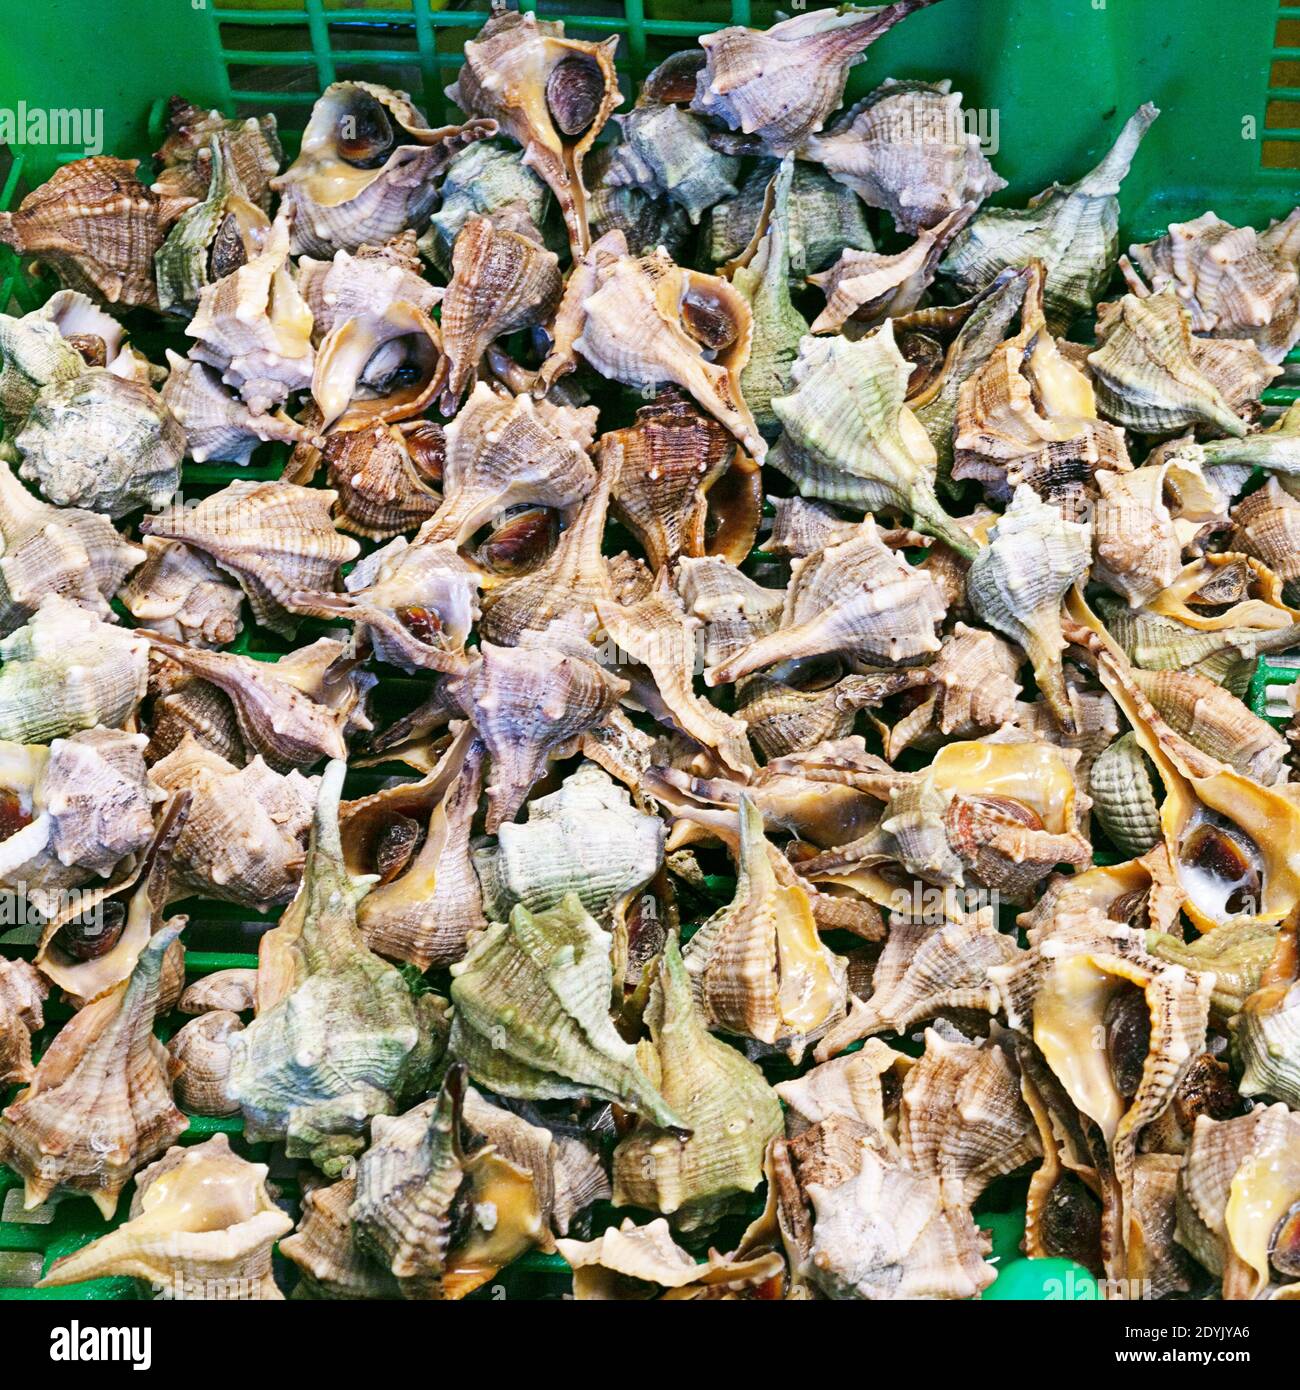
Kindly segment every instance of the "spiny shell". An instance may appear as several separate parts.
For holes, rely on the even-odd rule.
[[[41,388],[57,380],[71,380],[83,374],[87,364],[82,355],[64,335],[57,323],[40,309],[19,318],[0,313],[0,420],[10,432],[22,426]]]
[[[835,678],[843,669],[840,661],[811,659],[780,664],[772,674],[743,677],[736,686],[736,713],[747,723],[749,736],[769,760],[851,734],[859,709],[877,707],[891,696],[924,680],[921,671],[876,672]]]
[[[1300,989],[1294,981],[1282,981],[1265,985],[1248,999],[1235,1024],[1234,1037],[1244,1067],[1239,1089],[1243,1095],[1273,1097],[1295,1107],[1300,1104]]]
[[[705,670],[706,683],[720,685],[781,661],[839,651],[868,663],[894,665],[940,650],[934,628],[945,616],[946,606],[934,581],[884,544],[872,518],[868,517],[853,537],[806,558],[794,561],[781,624],[774,632],[760,638],[723,665]]]
[[[325,441],[323,452],[311,465],[313,472],[322,455],[328,464],[328,484],[337,494],[333,512],[336,526],[350,534],[377,541],[388,540],[416,528],[435,513],[442,499],[431,483],[440,479],[444,441],[442,427],[430,421],[422,421],[402,427],[379,423],[369,428],[332,433]],[[286,480],[306,482],[304,474],[286,469]],[[429,466],[436,458],[437,476],[431,475]]]
[[[1241,1012],[1247,999],[1259,989],[1264,974],[1274,955],[1278,937],[1275,927],[1247,919],[1238,919],[1216,925],[1187,943],[1167,932],[1150,930],[1146,938],[1147,950],[1162,959],[1214,977],[1211,1005],[1213,1019],[1220,1028]]]
[[[180,1012],[192,1015],[223,1011],[242,1013],[252,1010],[255,1005],[257,974],[256,968],[236,967],[214,971],[201,977],[187,987],[181,997],[178,1006]]]
[[[473,1079],[502,1095],[528,1099],[598,1096],[647,1117],[664,1128],[689,1133],[689,1126],[677,1116],[638,1064],[636,1050],[619,1036],[608,1013],[614,985],[609,956],[611,937],[586,913],[576,895],[568,894],[550,911],[534,914],[518,904],[506,923],[494,923],[474,940],[465,959],[452,966],[451,996],[454,1006],[450,1054],[466,1063]]]
[[[293,220],[293,253],[329,257],[339,250],[355,251],[364,243],[377,245],[409,228],[421,230],[437,201],[435,177],[457,151],[474,141],[497,134],[494,120],[475,120],[462,125],[432,129],[405,93],[367,82],[334,82],[314,104],[296,161],[270,183]]]
[[[764,538],[763,547],[769,554],[781,557],[805,557],[849,537],[857,531],[858,522],[842,519],[830,505],[796,495],[791,497],[768,497],[773,513],[770,533]]]
[[[495,141],[481,140],[457,154],[448,165],[442,179],[441,202],[419,244],[422,254],[450,278],[453,247],[462,228],[475,215],[487,216],[497,228],[520,234],[546,246],[543,230],[551,196],[545,183],[526,165],[522,154]]]
[[[540,1202],[531,1173],[497,1152],[493,1144],[479,1142],[472,1152],[464,1148],[462,1105],[465,1086],[464,1067],[451,1069],[438,1095],[399,1117],[376,1117],[373,1142],[357,1165],[356,1196],[349,1213],[357,1247],[392,1272],[406,1298],[458,1299],[473,1291],[542,1237],[545,1230]]]
[[[629,114],[615,117],[623,139],[615,146],[602,177],[606,185],[638,187],[655,198],[665,197],[683,209],[692,226],[698,226],[705,212],[724,199],[736,195],[740,160],[712,149],[707,125],[698,117],[674,105],[643,101]]]
[[[737,884],[733,901],[710,917],[689,941],[683,956],[697,1000],[711,1028],[802,1053],[807,1038],[824,1030],[843,1009],[846,990],[845,962],[820,943],[807,889],[787,873],[778,874],[778,852],[764,839],[763,817],[748,797],[742,795],[738,811]]]
[[[775,630],[784,606],[784,595],[781,591],[764,588],[720,556],[679,559],[677,570],[677,590],[688,612],[703,623],[704,643],[703,654],[706,667],[722,664],[750,645],[753,641]]]
[[[558,790],[529,802],[527,822],[499,826],[497,844],[474,847],[474,867],[484,887],[485,909],[493,920],[504,920],[519,902],[534,914],[554,907],[566,893],[575,892],[586,910],[601,921],[650,881],[663,861],[664,824],[658,818],[635,808],[628,793],[592,762],[584,761]]]
[[[668,1104],[692,1130],[685,1143],[643,1117],[617,1147],[613,1155],[614,1203],[659,1211],[673,1218],[675,1229],[688,1231],[710,1228],[745,1194],[753,1191],[763,1179],[763,1155],[769,1141],[782,1132],[781,1104],[757,1067],[729,1045],[709,1035],[698,1013],[675,934],[669,933],[652,986],[645,1016],[651,1040],[637,1050]]]
[[[832,1028],[818,1046],[815,1056],[821,1063],[859,1039],[884,1031],[904,1033],[916,1023],[955,1009],[996,1013],[1000,996],[986,974],[991,967],[1007,964],[1021,955],[1014,938],[1000,932],[986,916],[972,916],[936,927],[924,922],[893,921],[873,977],[870,999],[851,998],[848,1016]]]
[[[840,104],[850,68],[862,58],[865,49],[900,20],[934,0],[901,0],[877,9],[816,10],[786,19],[762,31],[734,25],[700,37],[707,59],[697,78],[692,108],[723,120],[730,128],[758,138],[765,153],[779,157],[798,150]]]
[[[319,438],[305,425],[292,420],[281,411],[274,414],[255,414],[240,398],[225,388],[218,369],[179,356],[169,348],[166,353],[169,371],[161,393],[162,401],[184,432],[186,454],[196,462],[230,462],[247,466],[258,443],[272,440],[295,445],[313,443]]]
[[[268,1166],[248,1162],[231,1151],[228,1136],[218,1133],[197,1147],[175,1147],[139,1174],[129,1220],[115,1230],[53,1264],[38,1286],[55,1287],[112,1275],[125,1275],[147,1280],[163,1298],[181,1300],[283,1300],[272,1273],[272,1244],[292,1229],[292,1220],[276,1205],[267,1186]]]
[[[1191,312],[1193,332],[1215,337],[1253,340],[1270,362],[1279,363],[1300,336],[1300,279],[1296,264],[1300,251],[1296,238],[1300,217],[1294,210],[1285,220],[1275,222],[1262,234],[1250,227],[1235,227],[1210,212],[1188,222],[1170,224],[1167,234],[1151,242],[1132,245],[1120,264],[1130,289],[1139,296],[1173,287]]]
[[[195,646],[222,647],[233,641],[242,629],[241,610],[243,595],[239,587],[228,580],[206,554],[176,541],[165,541],[148,535],[144,539],[145,561],[117,595],[137,622],[161,634]]]
[[[471,862],[470,837],[481,791],[484,751],[468,727],[463,727],[432,771],[418,782],[400,784],[343,806],[341,820],[345,864],[354,878],[377,873],[380,880],[358,905],[358,925],[368,945],[384,957],[409,962],[424,972],[432,965],[444,966],[463,958],[470,935],[487,925],[479,882]],[[415,838],[405,860],[387,861],[395,843],[414,832]]]
[[[593,172],[593,183],[589,193],[588,208],[593,245],[612,232],[620,234],[633,254],[644,255],[661,246],[676,260],[686,256],[693,230],[684,209],[666,199],[654,199],[639,187],[607,184],[602,173],[595,172],[607,166],[613,153],[613,146],[598,147],[589,167]]]
[[[283,208],[265,237],[262,251],[230,274],[200,291],[198,308],[185,331],[195,341],[188,355],[220,371],[223,382],[237,390],[254,415],[263,415],[285,403],[291,393],[309,388],[313,373],[312,314],[293,278],[289,258],[289,222]]]
[[[1140,107],[1123,128],[1109,152],[1093,170],[1073,185],[1052,184],[1022,209],[986,208],[980,211],[950,250],[942,269],[967,294],[980,291],[1007,266],[1026,266],[1036,258],[1046,266],[1046,313],[1048,330],[1062,335],[1078,315],[1090,311],[1112,272],[1118,249],[1119,190],[1143,136],[1160,112],[1150,102]]]
[[[47,594],[59,594],[101,618],[112,619],[108,601],[129,572],[145,559],[145,552],[125,540],[106,517],[94,512],[45,504],[21,486],[5,463],[0,462],[0,635],[7,635],[32,617]]]
[[[774,1086],[786,1109],[786,1132],[791,1138],[835,1115],[862,1122],[883,1135],[890,1133],[897,1118],[896,1113],[899,1085],[913,1064],[912,1058],[887,1046],[878,1038],[866,1038],[860,1049],[814,1066],[798,1078]]]
[[[556,255],[516,232],[496,228],[489,218],[478,216],[470,218],[457,236],[452,258],[452,276],[442,305],[441,324],[450,369],[441,403],[443,415],[452,415],[489,345],[505,334],[550,320],[559,303],[563,285]]]
[[[59,506],[82,506],[118,517],[143,505],[155,507],[167,504],[178,487],[186,436],[160,397],[149,386],[117,376],[106,369],[91,369],[77,377],[51,383],[37,395],[24,425],[13,441],[21,456],[20,477],[39,483],[44,494]]]
[[[189,1123],[172,1102],[170,1059],[151,1031],[159,1003],[159,984],[164,956],[185,924],[178,918],[157,931],[143,949],[131,977],[102,998],[84,1007],[59,1033],[45,1053],[32,1080],[0,1117],[0,1157],[24,1178],[26,1210],[41,1205],[58,1188],[88,1193],[106,1220],[114,1214],[119,1193],[134,1172],[177,1140]]]
[[[283,154],[274,114],[269,113],[243,118],[227,118],[215,109],[205,111],[174,94],[167,103],[168,133],[154,157],[162,167],[152,189],[156,193],[202,198],[211,183],[211,144],[213,136],[221,136],[230,147],[232,162],[250,198],[266,211],[270,212],[270,178],[277,173]]]
[[[979,136],[968,131],[962,108],[962,93],[951,91],[951,83],[900,82],[890,79],[835,120],[825,134],[813,136],[804,147],[804,155],[822,165],[835,178],[854,190],[867,205],[888,210],[898,230],[913,235],[938,225],[967,205],[970,213],[987,198],[1007,186],[982,154]]]
[[[398,970],[368,951],[357,926],[355,893],[343,863],[337,816],[345,765],[334,760],[322,775],[306,866],[297,900],[286,912],[295,936],[289,948],[299,968],[294,984],[274,1005],[261,1005],[254,1022],[231,1039],[230,1095],[240,1103],[249,1139],[285,1139],[291,1156],[307,1157],[329,1175],[365,1146],[364,1131],[371,1115],[394,1112],[406,1097],[424,1089],[435,1060],[436,1042],[428,1030],[434,995],[413,996]]]
[[[1064,730],[1072,731],[1074,723],[1065,690],[1061,660],[1066,644],[1061,628],[1061,602],[1069,588],[1086,574],[1091,558],[1090,527],[1063,519],[1055,507],[1041,501],[1029,486],[1017,487],[1011,506],[990,532],[990,542],[976,557],[967,576],[967,595],[972,608],[981,619],[1017,642],[1030,658],[1038,685]]]
[[[279,482],[253,482],[240,480],[202,500],[196,507],[174,507],[141,520],[141,533],[180,541],[210,556],[220,568],[233,575],[249,599],[256,621],[288,637],[296,633],[297,621],[289,607],[294,594],[303,591],[331,589],[340,565],[357,557],[361,546],[336,532],[328,513],[336,493]]]
[[[582,655],[546,648],[504,648],[483,642],[480,657],[467,674],[456,679],[449,688],[481,736],[491,760],[487,786],[488,812],[485,827],[489,834],[513,819],[534,783],[542,776],[546,761],[610,713],[628,687]]]
[[[28,624],[0,640],[0,739],[21,743],[45,741],[102,725],[111,728],[121,727],[132,717],[145,693],[147,681],[147,643],[127,630],[98,621],[94,615],[57,595],[46,596]]]
[[[533,13],[504,10],[493,14],[475,39],[464,45],[465,61],[455,83],[446,89],[447,95],[469,114],[490,119],[524,148],[524,165],[535,171],[550,188],[560,208],[574,261],[588,249],[589,239],[583,160],[620,99],[613,59],[616,39],[595,43],[565,38],[563,22],[539,20]]]
[[[139,182],[135,172],[140,161],[94,156],[62,165],[48,181],[26,196],[15,213],[0,213],[0,243],[37,258],[53,270],[65,284],[103,302],[129,307],[157,305],[152,261],[172,220],[194,200],[186,196],[159,196]]]
[[[305,1193],[302,1204],[302,1219],[295,1232],[280,1243],[281,1253],[299,1268],[299,1283],[296,1296],[314,1299],[397,1299],[402,1296],[397,1280],[382,1266],[354,1245],[349,1212],[356,1196],[356,1177],[350,1176],[328,1186],[315,1187]]]
[[[1134,734],[1129,732],[1113,742],[1093,763],[1089,780],[1089,792],[1093,801],[1093,811],[1103,831],[1119,851],[1128,857],[1145,853],[1161,840],[1159,810],[1151,773]]]
[[[897,348],[889,321],[869,338],[855,343],[841,337],[805,337],[792,372],[794,388],[789,395],[773,398],[772,407],[785,430],[770,462],[792,480],[804,496],[846,503],[867,511],[895,507],[911,517],[916,528],[940,537],[966,558],[973,556],[976,547],[939,505],[935,492],[937,457],[928,436],[904,402],[911,368]]]
[[[305,855],[305,844],[318,782],[291,770],[285,777],[271,770],[259,755],[240,770],[188,735],[177,748],[152,766],[151,778],[166,791],[190,790],[193,795],[190,813],[175,851],[174,870],[176,883],[185,891],[264,910],[271,904],[288,902],[296,889]]]
[[[1,959],[0,964],[0,1083],[7,1085],[30,1083],[33,1074],[31,1037],[44,1026],[43,1003],[48,993],[48,985],[31,964],[23,959]]]
[[[271,224],[264,209],[250,199],[236,170],[230,145],[222,136],[212,138],[209,153],[210,180],[203,201],[183,212],[154,257],[159,309],[188,318],[193,312],[202,289],[256,255],[261,249]]]
[[[597,474],[586,452],[592,443],[597,410],[558,406],[526,396],[513,396],[479,381],[445,432],[443,501],[437,512],[420,529],[416,542],[453,539],[462,544],[492,515],[524,502],[558,508],[569,508],[591,492]]]
[[[1264,485],[1238,503],[1231,512],[1233,527],[1229,540],[1231,550],[1255,556],[1266,564],[1283,581],[1284,593],[1289,600],[1300,595],[1300,502],[1284,489],[1276,477],[1270,477]]]

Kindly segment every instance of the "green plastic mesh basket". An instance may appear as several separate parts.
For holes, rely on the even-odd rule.
[[[1300,201],[1300,0],[1182,0],[945,0],[886,34],[850,81],[850,100],[887,77],[951,77],[992,137],[989,154],[1010,187],[999,201],[1022,200],[1054,180],[1083,172],[1108,147],[1122,121],[1145,99],[1163,109],[1124,188],[1122,235],[1142,239],[1211,208],[1229,220],[1263,225]],[[454,78],[464,44],[489,16],[486,7],[456,8],[439,0],[347,5],[327,0],[249,0],[244,4],[119,0],[109,8],[82,0],[0,1],[5,29],[0,51],[0,109],[81,110],[99,114],[102,152],[146,157],[161,140],[165,99],[174,92],[234,115],[274,110],[291,155],[316,96],[333,80],[360,78],[407,89],[432,120],[455,115],[442,90]],[[626,89],[667,54],[723,24],[769,24],[779,11],[762,0],[576,0],[570,5],[522,0],[521,8],[561,20],[575,37],[621,36],[617,63]],[[46,1292],[30,1288],[48,1264],[106,1230],[89,1201],[70,1197],[24,1217],[18,1177],[0,1166],[0,1299],[53,1297],[110,1300],[148,1297],[148,1289],[131,1279],[106,1279]],[[976,1208],[1003,1274],[985,1297],[1087,1297],[1096,1295],[1088,1277],[1019,1259],[1024,1190],[1003,1181]],[[255,963],[256,936],[272,916],[195,899],[175,908],[189,914],[187,972],[191,977]],[[97,149],[19,144],[0,156],[0,207],[9,205],[61,163]],[[563,1297],[571,1283],[560,1257],[532,1254],[515,1263],[481,1297]],[[236,478],[278,477],[282,460],[271,447],[250,467],[188,465],[182,482],[186,497],[201,496]],[[1275,719],[1290,715],[1281,698],[1300,670],[1275,657],[1261,663],[1252,690],[1253,707]],[[0,250],[0,308],[31,309],[53,286],[21,275],[12,255]],[[421,681],[388,678],[376,690],[380,720],[419,701]],[[194,1118],[182,1143],[223,1131],[243,1146],[240,1120]],[[1264,398],[1273,413],[1296,399],[1300,355]],[[276,638],[248,627],[234,648],[269,659],[285,648]],[[351,772],[346,795],[361,795],[398,767]],[[290,1201],[297,1196],[292,1165],[275,1165],[272,1178]],[[39,1050],[68,1015],[54,1005]],[[137,330],[136,341],[155,358],[162,343]],[[264,1146],[244,1146],[245,1153],[274,1161]],[[174,1017],[158,1025],[164,1037],[180,1024]]]

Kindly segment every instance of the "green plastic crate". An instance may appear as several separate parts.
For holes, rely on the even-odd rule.
[[[1163,0],[948,0],[909,19],[876,44],[849,83],[850,101],[886,77],[950,77],[998,143],[990,156],[1010,187],[997,201],[1021,201],[1053,180],[1077,177],[1101,156],[1126,117],[1144,100],[1155,100],[1163,113],[1139,153],[1123,194],[1122,237],[1157,236],[1167,224],[1212,209],[1231,221],[1264,224],[1300,201],[1300,0],[1187,0],[1175,7]],[[461,48],[489,16],[487,7],[453,8],[441,0],[346,5],[332,0],[121,1],[107,8],[78,0],[0,0],[0,109],[98,111],[104,152],[146,157],[160,142],[165,98],[175,92],[233,115],[275,110],[291,154],[314,99],[335,78],[365,78],[408,89],[432,119],[456,117],[442,92],[461,60]],[[620,34],[619,71],[632,80],[696,36],[729,23],[768,25],[779,13],[767,0],[577,0],[571,4],[522,0],[521,8],[564,21],[578,38]],[[87,1199],[64,1198],[40,1222],[4,1219],[19,1179],[0,1166],[0,1298],[131,1299],[148,1294],[135,1280],[113,1278],[41,1293],[17,1285],[105,1230]],[[191,915],[189,975],[252,964],[256,930],[270,918],[218,903],[177,904]],[[994,1263],[1015,1273],[985,1297],[1050,1297],[1042,1281],[1071,1271],[1027,1268],[1017,1252],[1023,1228],[1023,1190],[1004,1182],[992,1188],[976,1212],[992,1236]],[[85,149],[26,144],[0,165],[0,208]],[[497,1280],[514,1297],[561,1297],[569,1288],[568,1267],[557,1256],[526,1255]],[[278,477],[277,455],[263,452],[254,468],[189,465],[183,481],[187,496],[215,490],[234,478]],[[24,278],[11,255],[0,250],[0,307],[31,308],[51,287]],[[1260,665],[1251,698],[1261,712],[1268,687],[1294,682],[1298,672],[1273,659]],[[419,680],[386,679],[377,690],[381,708],[408,707],[419,699]],[[1264,400],[1273,412],[1296,399],[1300,353]],[[182,1142],[198,1142],[219,1130],[240,1136],[240,1121],[195,1118]],[[249,628],[234,647],[268,660],[285,646]],[[375,787],[385,768],[352,772],[347,791],[352,797]],[[1074,1266],[1072,1298],[1095,1296],[1095,1284]]]

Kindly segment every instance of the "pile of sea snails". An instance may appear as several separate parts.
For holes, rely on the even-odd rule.
[[[1300,724],[1283,733],[1244,703],[1257,660],[1300,641],[1300,408],[1271,419],[1260,398],[1300,334],[1300,209],[1262,231],[1205,214],[1119,253],[1120,188],[1157,109],[1133,112],[1100,162],[1011,207],[949,83],[888,79],[844,110],[845,80],[876,38],[930,0],[809,11],[762,30],[724,28],[658,66],[622,115],[613,50],[527,13],[497,12],[469,44],[450,96],[464,123],[434,129],[406,94],[358,81],[330,85],[286,168],[273,118],[230,120],[175,99],[155,181],[118,157],[71,162],[0,220],[0,237],[63,284],[35,312],[0,319],[0,883],[39,914],[39,940],[0,959],[0,1154],[33,1207],[90,1197],[105,1233],[44,1269],[43,1286],[132,1274],[170,1297],[463,1298],[533,1251],[565,1261],[578,1299],[970,1298],[992,1284],[991,1193],[1024,1211],[1023,1256],[1075,1261],[1112,1297],[1300,1298]],[[185,972],[185,899],[264,913],[255,969]],[[182,496],[185,462],[246,466],[256,455],[285,466]],[[242,1134],[182,1145],[192,1116],[241,1117]],[[137,325],[176,329],[164,364],[128,341]],[[384,718],[375,685],[399,678],[411,700]]]

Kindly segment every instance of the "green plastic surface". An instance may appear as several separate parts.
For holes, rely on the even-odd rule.
[[[876,44],[850,81],[849,100],[888,77],[951,78],[996,144],[988,153],[1011,187],[995,201],[1023,201],[1055,179],[1072,180],[1096,162],[1137,104],[1153,99],[1163,112],[1139,153],[1123,194],[1122,236],[1142,239],[1211,208],[1229,220],[1264,225],[1300,200],[1300,0],[1182,0],[948,0],[909,19]],[[77,0],[0,0],[0,107],[100,112],[103,152],[145,157],[161,140],[164,99],[174,92],[235,115],[274,110],[291,154],[314,99],[334,79],[360,78],[403,87],[434,120],[457,118],[443,91],[461,60],[462,47],[488,17],[487,6],[452,10],[441,0],[346,5],[329,0],[173,0],[120,0],[108,7]],[[617,63],[626,85],[696,35],[729,23],[770,24],[777,6],[757,0],[578,0],[579,7],[523,0],[522,7],[565,22],[575,37],[622,36]],[[0,1166],[0,1298],[122,1299],[149,1296],[133,1279],[106,1279],[48,1292],[7,1286],[24,1260],[43,1267],[106,1230],[86,1198],[63,1199],[37,1221],[9,1219],[17,1176]],[[976,1210],[1000,1273],[984,1299],[1098,1298],[1095,1280],[1069,1261],[1022,1259],[1023,1191],[1000,1184]],[[176,905],[191,916],[187,967],[190,977],[255,963],[256,933],[274,916],[198,901]],[[85,148],[19,144],[0,168],[0,208],[11,203]],[[570,1287],[568,1268],[560,1257],[531,1253],[498,1279],[510,1297],[562,1297]],[[194,497],[241,478],[278,477],[277,456],[264,450],[254,468],[187,465],[183,491]],[[19,274],[13,256],[0,248],[0,307],[31,308],[52,287]],[[389,677],[380,683],[378,709],[409,708],[419,697],[419,682]],[[1251,699],[1261,713],[1267,687],[1294,682],[1297,671],[1262,661]],[[240,1120],[195,1118],[182,1142],[198,1142],[218,1131],[240,1136]],[[1274,411],[1296,398],[1300,367],[1293,362],[1264,399]],[[285,644],[249,628],[234,648],[270,660]],[[352,773],[348,795],[371,791],[391,768]],[[295,1190],[277,1169],[275,1180],[291,1199]],[[129,1186],[118,1209],[123,1220],[132,1194]],[[165,1037],[179,1024],[171,1018],[158,1027]],[[51,1007],[54,1029],[68,1014]]]

